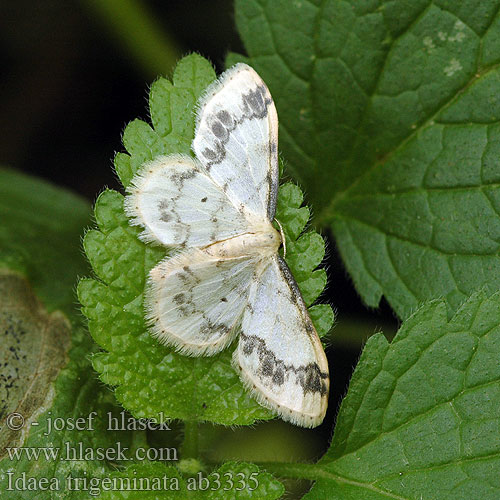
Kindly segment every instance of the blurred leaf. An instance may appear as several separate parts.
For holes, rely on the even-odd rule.
[[[174,66],[176,61],[181,56],[181,50],[176,41],[167,33],[165,23],[158,22],[157,17],[148,8],[147,2],[139,0],[82,0],[81,2],[108,30],[116,39],[118,48],[127,55],[128,60],[133,61],[134,65],[142,70],[149,76],[153,77],[157,75],[166,73]]]
[[[81,254],[80,240],[82,229],[90,223],[90,206],[85,200],[69,192],[38,179],[11,170],[0,168],[0,266],[19,271],[25,275],[49,311],[60,309],[70,315],[74,315],[76,311],[74,291],[76,276],[85,274],[88,268]]]
[[[34,294],[28,283],[21,275],[5,269],[0,269],[0,332],[2,332],[2,341],[0,347],[0,421],[5,425],[0,425],[0,460],[7,455],[6,447],[22,446],[26,434],[10,428],[6,420],[11,413],[21,414],[25,421],[35,418],[43,406],[47,406],[51,396],[51,384],[67,361],[67,352],[71,343],[70,335],[71,325],[65,316],[59,312],[49,314]]]
[[[21,496],[26,499],[51,500],[63,498],[81,500],[81,491],[68,491],[66,477],[101,477],[111,470],[107,462],[87,456],[88,460],[71,460],[81,445],[83,451],[116,447],[118,442],[127,447],[132,433],[116,433],[107,431],[108,412],[115,413],[114,398],[93,375],[88,356],[94,347],[92,341],[80,325],[81,319],[75,306],[74,287],[78,274],[83,274],[87,269],[80,247],[80,234],[89,221],[90,207],[84,200],[64,190],[37,179],[4,169],[0,173],[0,283],[0,314],[3,338],[0,373],[1,389],[0,421],[1,433],[0,491],[7,498],[20,498],[22,488],[12,488],[17,479],[32,478],[37,481],[56,481],[56,490],[24,489]],[[62,432],[54,429],[52,422],[79,418],[88,419],[91,412],[96,412],[91,424],[86,419],[87,430],[66,429]],[[23,427],[17,431],[9,431],[5,417],[12,412],[20,413],[25,420]]]

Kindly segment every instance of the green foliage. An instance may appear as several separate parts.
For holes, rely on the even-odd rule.
[[[78,294],[93,338],[105,351],[93,356],[93,364],[104,382],[114,386],[117,399],[137,417],[177,418],[189,421],[209,421],[225,425],[250,424],[256,420],[272,418],[272,414],[249,397],[231,365],[231,348],[215,356],[195,358],[182,355],[160,344],[150,336],[144,322],[143,296],[146,279],[150,270],[165,254],[165,250],[145,244],[138,239],[138,229],[131,226],[123,211],[123,196],[117,192],[104,191],[95,205],[95,217],[99,228],[88,232],[84,239],[85,252],[98,279],[83,279],[78,286]],[[194,131],[194,107],[199,96],[215,76],[210,64],[198,55],[191,55],[180,61],[173,75],[173,84],[164,79],[157,80],[151,88],[150,105],[153,128],[139,120],[133,121],[125,131],[123,140],[129,154],[118,154],[116,158],[117,171],[124,185],[128,185],[135,172],[144,162],[162,154],[182,153],[189,154]],[[324,257],[324,241],[315,233],[305,233],[300,236],[309,217],[308,209],[301,206],[303,198],[299,188],[288,183],[279,190],[277,217],[284,229],[287,240],[287,259],[308,304],[314,302],[326,284],[325,270],[314,271]],[[332,326],[333,314],[329,305],[314,306],[311,313],[319,332],[324,335]]]
[[[131,460],[124,463],[99,460],[5,459],[0,462],[0,491],[6,492],[7,472],[59,479],[61,490],[23,492],[23,498],[82,498],[81,491],[64,491],[67,475],[108,479],[175,478],[180,486],[163,495],[167,498],[275,499],[283,495],[283,485],[270,475],[315,481],[307,499],[494,500],[500,497],[500,441],[497,434],[500,415],[500,293],[490,293],[500,287],[499,221],[500,143],[500,0],[453,2],[449,0],[299,0],[236,0],[236,19],[252,64],[270,87],[280,115],[280,144],[289,168],[306,189],[317,213],[317,222],[333,229],[343,259],[365,303],[376,307],[383,294],[405,322],[391,343],[380,333],[369,338],[340,409],[330,449],[317,464],[228,462],[219,466],[202,462],[209,437],[198,442],[199,422],[248,425],[273,416],[248,397],[230,364],[231,348],[214,357],[194,358],[180,355],[154,341],[143,323],[143,292],[148,271],[166,254],[164,249],[142,243],[124,215],[122,194],[104,191],[95,205],[97,228],[86,232],[83,245],[96,277],[79,281],[78,292],[92,337],[103,350],[98,352],[79,324],[72,296],[73,282],[87,271],[78,249],[79,233],[88,223],[88,206],[77,197],[13,172],[0,169],[0,267],[24,274],[48,311],[63,310],[72,323],[72,344],[67,365],[58,373],[52,393],[37,417],[39,427],[28,435],[24,446],[51,448],[79,445],[91,449],[126,446],[128,460],[139,445],[149,448],[145,433],[106,431],[106,412],[118,413],[112,393],[92,374],[90,358],[102,381],[115,387],[116,398],[137,417],[185,420],[181,461],[170,463]],[[135,119],[122,136],[127,152],[117,154],[114,166],[125,188],[139,167],[160,154],[190,153],[195,103],[215,75],[208,61],[195,55],[180,60],[171,81],[161,78],[150,87],[151,126]],[[279,190],[277,216],[286,237],[286,259],[298,283],[320,336],[330,329],[334,316],[328,304],[313,305],[327,283],[325,271],[316,269],[324,257],[324,240],[315,232],[303,232],[310,215],[298,186],[285,183]],[[49,417],[87,416],[95,410],[95,430],[54,432],[47,436]],[[103,491],[101,499],[156,499],[157,491]],[[239,472],[258,481],[256,491],[224,489],[227,473],[236,486]],[[211,479],[210,490],[188,489],[199,473]],[[155,435],[152,440],[178,442],[177,428],[168,438]]]
[[[82,228],[90,222],[90,207],[83,200],[72,194],[47,183],[3,168],[0,172],[0,218],[2,222],[0,233],[0,266],[3,272],[14,271],[26,277],[47,310],[52,311],[58,309],[65,312],[73,327],[69,359],[58,375],[46,399],[29,414],[22,410],[27,419],[30,415],[39,425],[28,435],[27,423],[23,430],[26,434],[10,446],[23,445],[36,450],[40,447],[51,450],[64,446],[77,447],[80,442],[83,448],[114,447],[119,439],[118,433],[106,432],[106,412],[117,412],[113,397],[92,374],[92,368],[87,358],[94,346],[87,333],[79,326],[80,318],[74,303],[74,284],[78,275],[88,271],[79,246]],[[20,498],[19,490],[8,493],[8,472],[13,472],[12,482],[26,473],[26,477],[56,479],[61,487],[55,491],[22,491],[22,498],[41,500],[63,498],[81,499],[81,492],[65,492],[66,476],[71,473],[74,478],[85,474],[98,477],[111,471],[107,463],[97,460],[73,462],[45,456],[42,450],[39,460],[25,456],[10,459],[8,453],[0,463],[0,490],[6,498]],[[45,336],[38,360],[18,360],[18,372],[26,376],[35,365],[40,372],[35,373],[31,386],[36,387],[40,380],[61,361],[53,358],[47,368],[41,364],[44,357],[54,356],[60,346],[51,344],[64,342],[59,334],[44,331],[39,334]],[[92,411],[96,411],[95,428],[94,432],[71,430],[59,432],[49,428],[48,419],[87,417]],[[15,331],[26,324],[34,313],[30,311],[29,298],[19,305],[19,314],[10,326]],[[19,401],[6,400],[7,408],[21,408],[25,397],[6,389],[6,395]],[[16,300],[16,291],[2,288],[0,300],[3,308],[6,302]],[[25,343],[29,334],[36,333],[36,322],[32,331],[18,331]],[[58,321],[66,321],[59,312],[51,316]],[[123,444],[127,445],[130,436],[120,436]],[[2,318],[8,321],[13,317],[10,313]],[[0,427],[5,425],[2,405],[2,419]],[[42,309],[35,314],[45,314]],[[24,361],[31,366],[21,366]]]
[[[500,495],[500,440],[497,435],[500,415],[500,296],[498,292],[492,295],[477,292],[448,321],[445,301],[430,302],[405,321],[393,341],[389,344],[382,334],[376,334],[369,339],[354,373],[348,392],[341,405],[331,447],[317,464],[267,463],[266,469],[280,476],[308,479],[316,483],[304,498],[310,500],[381,500],[385,499],[414,500],[469,500],[473,498],[496,500]]]
[[[401,318],[407,317],[422,301],[444,296],[452,313],[471,292],[486,284],[495,291],[500,285],[499,241],[500,117],[500,0],[453,2],[449,0],[382,0],[362,2],[355,0],[296,1],[278,0],[236,0],[236,21],[250,58],[246,59],[265,79],[277,104],[280,121],[280,146],[295,177],[301,180],[316,211],[318,223],[332,228],[343,259],[364,302],[376,307],[383,294]],[[238,58],[231,55],[230,64]]]

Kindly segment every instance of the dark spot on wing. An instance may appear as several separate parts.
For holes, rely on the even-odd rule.
[[[202,152],[202,153],[205,157],[206,158],[210,160],[214,160],[218,157],[217,156],[216,152],[208,148],[205,148]]]
[[[266,353],[261,360],[261,371],[262,375],[269,377],[273,376],[275,361],[275,360],[274,356],[273,356],[268,353]]]
[[[272,378],[272,382],[276,385],[282,385],[284,382],[284,370],[280,367],[278,368],[277,368],[273,374]]]
[[[160,220],[161,220],[166,223],[171,222],[173,218],[171,214],[165,211],[162,211],[160,216]]]
[[[211,164],[216,164],[221,162],[225,157],[226,152],[224,147],[219,140],[215,140],[213,145],[215,149],[206,148],[202,151],[202,155],[209,160],[209,164],[207,167]]]
[[[267,115],[267,109],[265,101],[259,86],[255,90],[248,91],[248,94],[243,95],[243,101],[250,109],[253,115],[257,117],[262,118]]]
[[[258,341],[257,337],[251,336],[246,336],[242,334],[242,338],[244,338],[243,349],[243,354],[246,356],[250,356],[258,345]]]
[[[316,334],[316,332],[312,323],[308,321],[307,320],[305,327],[306,325],[306,329],[307,333],[311,335],[311,336]]]
[[[243,103],[247,118],[263,118],[267,116],[268,112],[268,106],[273,101],[267,95],[265,86],[261,85],[252,90],[251,90],[246,94],[243,95]]]
[[[177,304],[180,305],[184,303],[186,298],[184,294],[185,293],[178,293],[173,297],[173,301]]]
[[[195,305],[191,302],[186,302],[186,303],[179,305],[178,309],[177,309],[181,315],[182,316],[187,317],[192,315],[196,313],[196,309]]]
[[[213,123],[212,122],[211,128],[214,135],[222,141],[225,142],[228,140],[229,135],[229,131],[225,128],[221,122],[217,121]]]
[[[201,202],[204,203],[207,201],[207,197],[205,197],[201,199]]]
[[[226,334],[230,331],[230,328],[226,325],[222,323],[215,323],[206,317],[205,320],[200,327],[200,334],[206,338],[210,338],[216,333],[220,337]]]
[[[174,220],[175,219],[175,215],[172,209],[172,205],[166,200],[161,200],[158,204],[158,209],[160,213],[160,219],[164,222],[168,223]]]
[[[299,375],[299,382],[305,393],[310,392],[322,392],[322,384],[319,367],[316,363],[311,363],[305,367],[304,371]]]
[[[218,112],[216,116],[222,124],[229,128],[231,128],[232,127],[234,122],[232,117],[231,116],[228,111],[224,110]]]
[[[200,279],[194,274],[190,268],[187,265],[183,267],[183,271],[177,273],[177,278],[181,281],[186,285],[188,286],[192,286],[200,282]]]
[[[190,169],[182,172],[173,172],[170,178],[171,180],[177,187],[180,191],[183,188],[185,181],[192,178],[196,176],[196,172],[194,169]]]

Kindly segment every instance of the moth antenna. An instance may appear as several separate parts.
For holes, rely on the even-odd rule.
[[[280,229],[280,232],[283,245],[283,256],[285,259],[286,255],[286,240],[282,225],[281,224],[278,219],[274,219],[278,225]]]

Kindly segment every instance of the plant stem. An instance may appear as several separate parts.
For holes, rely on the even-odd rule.
[[[140,0],[83,0],[83,4],[88,7],[91,12],[104,23],[117,40],[122,48],[134,59],[136,63],[149,78],[155,77],[159,74],[165,74],[169,72],[181,54],[181,50],[156,19]]]
[[[303,463],[270,462],[255,462],[259,467],[265,469],[269,472],[274,474],[279,477],[284,477],[288,478],[312,480],[316,480],[322,477],[317,464]]]
[[[150,448],[147,438],[147,433],[144,431],[133,431],[131,436],[131,440],[130,451],[132,457],[136,453],[139,448],[146,450]]]
[[[329,470],[318,464],[304,463],[263,462],[255,462],[259,467],[279,477],[298,479],[303,479],[313,481],[323,479],[336,482],[345,485],[351,485],[373,493],[376,495],[369,498],[391,498],[397,500],[404,500],[408,497],[403,497],[380,488],[376,486],[372,483],[355,480],[338,475],[334,472]]]
[[[184,421],[184,438],[181,449],[181,456],[183,459],[190,458],[198,458],[198,449],[199,431],[198,422],[194,421]]]

